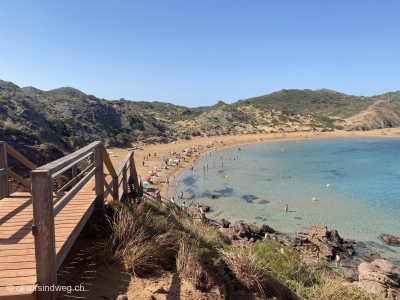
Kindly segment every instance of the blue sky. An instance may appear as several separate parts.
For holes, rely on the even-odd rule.
[[[348,94],[369,96],[400,90],[400,1],[302,0],[166,0],[118,1],[60,0],[16,1],[0,0],[2,14],[0,30],[0,79],[13,82],[21,87],[32,86],[44,90],[70,86],[97,97],[111,100],[123,98],[136,101],[159,101],[188,106],[213,105],[220,100],[229,103],[242,99],[259,96],[283,89],[314,89],[326,88]]]

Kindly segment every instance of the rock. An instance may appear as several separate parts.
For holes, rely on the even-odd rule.
[[[257,235],[261,235],[259,234],[263,235],[262,234],[261,228],[255,225],[251,224],[249,225],[248,225],[250,229],[252,232],[253,233]]]
[[[206,205],[202,204],[199,205],[199,206],[203,211],[204,212],[210,212],[210,207]]]
[[[384,233],[383,232],[380,236],[381,239],[385,242],[390,245],[400,245],[400,237],[395,237],[395,236]]]
[[[239,236],[245,238],[243,237],[251,238],[251,232],[252,232],[248,224],[241,222],[236,222],[233,227],[235,233]]]
[[[264,233],[275,233],[275,230],[267,225],[265,224],[264,223],[261,227],[261,230],[264,235],[266,234]]]
[[[229,228],[229,227],[231,223],[231,222],[228,221],[224,219],[221,219],[219,223],[219,225],[223,228]]]
[[[367,259],[371,261],[374,260],[378,259],[382,259],[381,255],[378,253],[373,253],[369,251],[365,251],[363,254],[363,256]]]
[[[364,290],[368,292],[374,293],[386,298],[388,297],[392,297],[392,299],[400,299],[400,292],[391,289],[400,287],[400,270],[395,267],[392,263],[383,259],[376,259],[370,263],[366,262],[361,263],[358,267],[359,275],[359,279],[358,286]]]
[[[340,237],[336,229],[332,229],[331,231],[330,229],[328,236],[334,245],[335,247],[339,247],[342,243],[343,245],[343,241]]]
[[[257,203],[260,204],[268,204],[269,202],[269,201],[264,199],[262,200],[261,200]]]
[[[320,251],[320,253],[326,257],[331,258],[338,252],[343,252],[349,255],[354,255],[355,251],[350,243],[343,243],[343,240],[335,229],[328,231],[326,226],[309,226],[309,232],[307,238],[310,242],[318,247]],[[304,233],[299,233],[298,237],[304,237]]]
[[[125,295],[122,294],[120,295],[115,299],[118,300],[128,300],[128,297]]]
[[[352,269],[346,269],[348,268],[344,269],[343,274],[346,279],[350,281],[358,281],[358,276],[356,272]]]
[[[327,237],[327,227],[325,226],[310,226],[308,227],[309,233],[307,233],[311,236],[315,236],[321,239]]]

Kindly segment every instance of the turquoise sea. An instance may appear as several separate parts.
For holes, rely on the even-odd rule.
[[[185,200],[195,193],[194,201],[211,206],[212,212],[206,216],[217,220],[224,218],[232,222],[240,220],[260,225],[265,223],[279,231],[294,236],[296,231],[306,231],[309,225],[326,225],[329,229],[336,229],[343,238],[366,242],[377,247],[376,251],[389,259],[400,261],[400,247],[384,247],[379,235],[384,232],[400,237],[400,138],[377,137],[369,138],[347,137],[319,139],[283,141],[239,146],[242,150],[235,147],[221,149],[199,159],[193,172],[188,169],[181,173],[177,181],[176,196],[183,190]],[[290,212],[285,213],[284,209],[287,203]],[[217,196],[212,200],[211,195]]]

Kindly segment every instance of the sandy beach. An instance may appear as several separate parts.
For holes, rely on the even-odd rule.
[[[137,143],[133,143],[131,147],[117,148],[106,148],[114,167],[117,169],[129,151],[131,151],[136,146],[142,148],[143,150],[134,149],[134,158],[137,171],[140,177],[146,176],[150,172],[157,171],[157,176],[153,176],[153,183],[148,186],[155,189],[159,188],[164,201],[168,201],[173,194],[173,190],[176,185],[174,181],[174,175],[176,176],[182,171],[193,163],[193,157],[186,157],[185,161],[181,160],[180,165],[176,167],[169,167],[163,170],[161,164],[165,162],[165,159],[175,159],[174,155],[168,153],[174,151],[182,155],[183,150],[200,145],[204,149],[194,153],[200,156],[215,152],[222,148],[250,144],[289,140],[317,139],[320,138],[360,136],[364,137],[379,136],[383,138],[392,137],[399,137],[400,128],[384,129],[380,129],[368,131],[354,131],[352,132],[336,130],[332,132],[303,132],[258,134],[238,135],[230,135],[206,137],[196,137],[189,140],[177,139],[175,143],[147,145],[141,142]],[[211,148],[205,148],[204,145],[208,142],[212,142],[217,140]],[[169,183],[165,182],[168,177]],[[382,130],[385,134],[381,134]]]

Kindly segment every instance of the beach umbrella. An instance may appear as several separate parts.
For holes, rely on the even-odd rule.
[[[173,159],[169,159],[169,161],[173,161]]]
[[[170,153],[174,154],[177,152],[173,151]]]
[[[145,181],[145,183],[144,181],[142,185],[145,187],[147,187],[149,184],[149,182]]]
[[[160,166],[164,166],[163,162],[161,165],[160,163]]]
[[[146,179],[144,178],[146,177],[141,177],[142,180]]]
[[[147,181],[148,181],[152,178],[148,175],[146,176],[145,176],[144,180]]]

